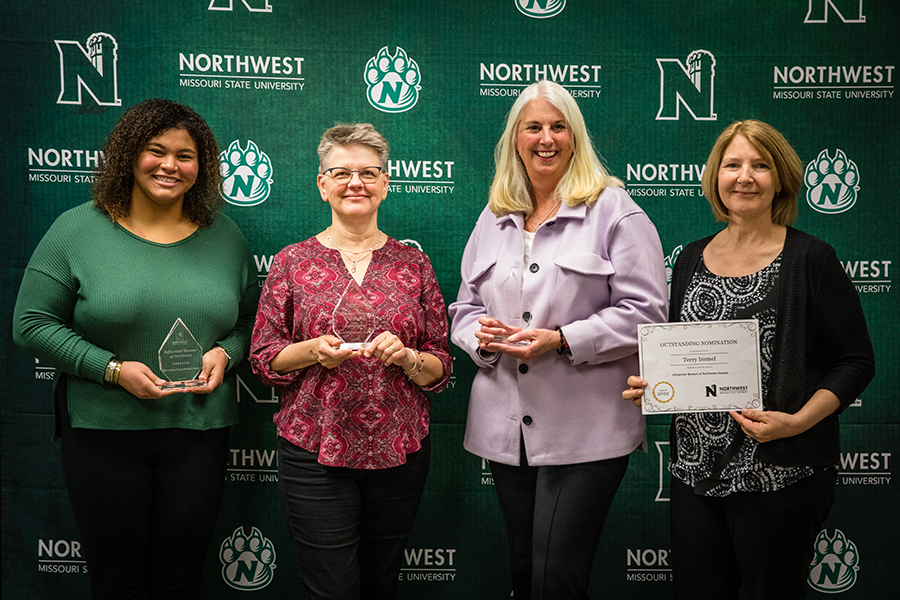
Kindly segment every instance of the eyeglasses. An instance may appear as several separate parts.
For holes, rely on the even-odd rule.
[[[376,166],[372,166],[357,170],[353,170],[343,167],[335,167],[327,169],[322,173],[330,176],[336,184],[342,185],[350,182],[354,173],[358,173],[360,179],[364,184],[374,183],[383,171],[382,167]]]

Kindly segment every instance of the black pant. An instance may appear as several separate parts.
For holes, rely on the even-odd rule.
[[[550,600],[587,599],[590,574],[604,524],[615,494],[627,470],[629,456],[578,464],[533,467],[527,464],[523,446],[520,467],[491,462],[492,475],[507,528],[515,598],[522,600]]]
[[[692,488],[675,478],[671,477],[670,494],[672,563],[675,598],[686,600],[737,600],[739,586],[744,585],[749,600],[793,600],[805,598],[808,589],[807,578],[815,541],[834,501],[836,473],[833,469],[818,469],[815,474],[778,491],[759,493],[737,493],[718,498],[695,494]]]
[[[300,576],[308,591],[307,600],[386,600],[395,598],[404,549],[418,509],[430,463],[430,439],[425,437],[420,450],[408,455],[406,464],[392,468],[369,470],[319,465],[316,455],[292,444],[283,438],[278,438],[279,459],[278,464],[279,485],[294,542]]]
[[[62,432],[61,449],[64,476],[87,563],[93,598],[115,600],[200,599],[201,574],[223,495],[228,453],[228,428],[203,431],[179,429],[120,431],[72,428],[65,402],[65,382],[59,381],[57,407]]]

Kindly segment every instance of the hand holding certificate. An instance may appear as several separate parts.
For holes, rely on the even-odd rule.
[[[642,414],[663,414],[681,412],[717,412],[762,407],[760,357],[757,319],[745,320],[647,324],[638,325],[638,344],[641,375],[649,384],[643,392]]]

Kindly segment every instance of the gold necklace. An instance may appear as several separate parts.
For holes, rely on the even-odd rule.
[[[331,244],[349,261],[352,263],[350,270],[354,275],[357,271],[357,263],[365,259],[368,254],[373,252],[385,239],[384,237],[380,238],[377,243],[367,250],[354,251],[352,250],[346,250],[337,245],[330,235],[330,226],[326,230],[326,237]],[[350,253],[357,255],[360,254],[364,254],[364,256],[356,259],[355,260],[346,255]]]

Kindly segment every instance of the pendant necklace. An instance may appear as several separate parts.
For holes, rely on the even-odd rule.
[[[537,230],[549,217],[561,204],[561,199],[555,204],[551,208],[545,215],[534,227],[535,233]]]
[[[357,263],[365,258],[368,254],[373,252],[384,240],[383,236],[375,245],[366,250],[352,251],[354,250],[346,250],[338,246],[330,235],[330,226],[326,230],[326,237],[331,244],[349,261],[352,263],[350,270],[354,275],[357,271]],[[365,255],[354,260],[346,254],[351,253],[355,255],[363,254]]]

